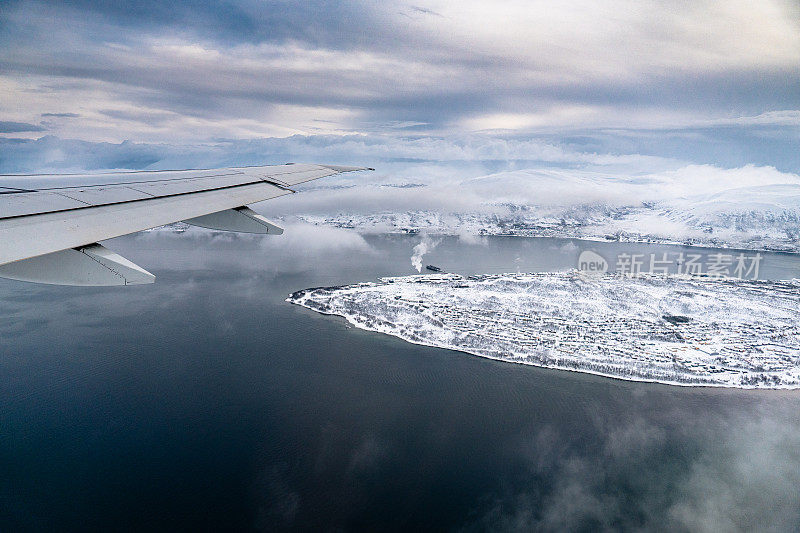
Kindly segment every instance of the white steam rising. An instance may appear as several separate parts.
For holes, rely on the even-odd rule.
[[[411,258],[411,262],[418,272],[421,272],[422,268],[422,260],[424,255],[434,249],[439,244],[439,240],[432,240],[428,234],[423,233],[421,240],[418,244],[414,246]]]

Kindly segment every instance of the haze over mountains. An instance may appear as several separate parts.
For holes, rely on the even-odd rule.
[[[505,172],[461,180],[431,181],[409,179],[375,184],[343,183],[336,187],[321,185],[311,186],[302,197],[293,199],[294,212],[309,222],[354,228],[366,232],[425,232],[445,234],[548,236],[599,238],[610,240],[653,240],[704,245],[792,251],[800,251],[800,176],[767,167],[748,166],[736,169],[723,169],[707,165],[689,165],[677,169],[654,173],[623,174],[575,169],[537,168]]]

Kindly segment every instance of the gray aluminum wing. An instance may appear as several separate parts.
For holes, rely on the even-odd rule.
[[[120,285],[152,282],[154,276],[96,243],[100,241],[180,221],[207,227],[261,233],[281,233],[280,229],[248,209],[245,205],[292,193],[290,186],[343,172],[362,170],[366,168],[303,164],[195,170],[128,172],[110,174],[45,176],[4,176],[0,178],[0,277],[69,285]]]

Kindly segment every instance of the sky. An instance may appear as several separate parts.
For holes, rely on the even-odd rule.
[[[549,165],[608,165],[608,158],[634,158],[638,168],[652,172],[660,159],[733,168],[750,164],[800,172],[800,4],[792,0],[738,1],[516,1],[283,1],[60,1],[7,0],[0,5],[0,172],[185,167],[320,160],[371,164],[401,162],[480,161],[480,171],[507,170],[544,162]]]

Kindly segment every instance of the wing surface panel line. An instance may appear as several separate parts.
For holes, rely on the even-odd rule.
[[[0,217],[0,221],[39,216],[45,214],[63,213],[73,211],[80,211],[91,208],[106,207],[139,202],[147,202],[156,199],[164,199],[197,194],[204,192],[208,192],[219,191],[261,183],[272,183],[261,180],[255,180],[257,181],[247,183],[208,189],[156,196],[151,195],[151,198],[123,201],[101,204],[88,204],[84,207],[80,207],[56,210],[30,214],[16,215],[4,217]],[[58,195],[74,200],[76,199],[60,194]],[[150,194],[136,189],[132,189],[145,194]]]

